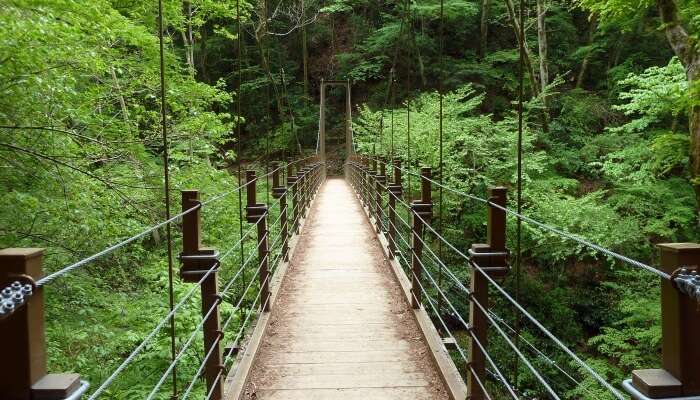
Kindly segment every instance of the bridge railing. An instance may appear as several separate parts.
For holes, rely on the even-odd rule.
[[[285,170],[275,162],[271,171],[259,177],[254,170],[247,170],[245,184],[202,201],[198,190],[182,190],[182,212],[102,251],[47,275],[43,273],[42,249],[0,249],[0,373],[0,398],[5,400],[52,399],[77,399],[86,394],[93,400],[110,393],[110,388],[127,368],[137,361],[181,311],[196,299],[196,292],[199,287],[201,305],[201,318],[192,332],[180,332],[187,336],[179,339],[172,334],[173,355],[145,399],[159,398],[169,376],[173,377],[173,394],[180,400],[187,399],[201,380],[205,380],[204,399],[218,399],[223,397],[223,379],[233,366],[243,336],[257,313],[270,311],[270,284],[278,266],[289,260],[290,243],[305,216],[320,185],[325,178],[324,164],[315,156],[288,163]],[[166,226],[181,222],[182,250],[179,256],[181,281],[196,284],[171,305],[170,309],[107,378],[89,391],[89,384],[77,374],[48,374],[44,312],[44,287],[59,278],[129,245]],[[246,192],[245,219],[250,225],[233,244],[221,251],[203,245],[203,211],[212,203],[228,199],[231,194]],[[202,348],[201,358],[193,376],[177,379],[174,373],[182,360]],[[203,336],[203,346],[195,345],[198,336]],[[246,249],[245,244],[253,240],[253,248]],[[229,339],[228,332],[237,326],[233,334]],[[270,192],[261,196],[259,188]],[[227,311],[223,314],[221,308],[225,302]],[[267,181],[272,177],[272,188]]]
[[[489,352],[489,342],[494,334],[522,363],[549,398],[560,399],[562,386],[552,383],[551,377],[539,370],[526,352],[531,352],[535,358],[546,362],[584,392],[586,388],[565,368],[557,364],[494,312],[490,306],[489,291],[494,292],[504,299],[525,322],[540,332],[571,360],[574,365],[597,382],[610,396],[620,399],[626,398],[618,388],[623,388],[635,399],[661,398],[700,399],[700,303],[700,245],[690,243],[660,244],[660,267],[651,266],[604,248],[581,237],[537,221],[508,208],[506,187],[490,187],[486,199],[450,188],[432,179],[430,168],[422,168],[419,174],[403,168],[400,161],[353,155],[346,161],[346,177],[356,192],[378,234],[385,237],[389,257],[398,261],[411,283],[412,307],[429,309],[434,322],[446,337],[444,341],[447,347],[455,353],[465,372],[468,399],[476,399],[509,397],[520,398],[518,384],[506,376],[504,369]],[[510,254],[506,246],[506,228],[508,217],[520,219],[547,232],[587,247],[617,261],[639,268],[661,278],[662,352],[661,369],[633,371],[633,377],[616,386],[612,384],[574,352],[547,327],[557,324],[540,322],[498,282],[509,273]],[[468,249],[460,249],[449,241],[431,224],[433,215],[432,186],[437,186],[463,198],[479,202],[486,207],[486,243],[473,245]],[[420,179],[420,196],[415,200],[405,195],[406,183],[410,178]],[[468,334],[468,343],[463,347],[452,332],[455,326]],[[448,258],[434,247],[444,247],[451,253]],[[468,306],[468,318],[463,317],[465,299]]]

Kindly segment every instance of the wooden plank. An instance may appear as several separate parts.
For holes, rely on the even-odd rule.
[[[412,373],[419,372],[413,365],[409,363],[385,361],[379,361],[375,362],[353,363],[346,362],[340,363],[293,364],[270,364],[265,367],[280,375],[285,376],[314,375],[359,375],[366,374],[369,369],[373,371],[380,370],[386,372],[403,372]]]
[[[420,387],[400,388],[363,388],[341,389],[316,389],[278,390],[261,390],[257,393],[258,399],[265,400],[355,400],[359,399],[366,400],[430,400],[435,398],[433,394]]]
[[[410,372],[399,371],[397,372],[390,372],[343,375],[296,375],[280,376],[275,379],[272,384],[259,386],[260,389],[269,389],[273,390],[286,389],[348,389],[361,387],[366,388],[407,387],[421,387],[428,386],[425,376],[422,372]]]

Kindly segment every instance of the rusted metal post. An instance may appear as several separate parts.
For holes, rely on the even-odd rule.
[[[256,224],[258,237],[257,246],[258,253],[259,269],[260,298],[261,308],[263,312],[268,312],[270,308],[269,275],[269,257],[268,238],[267,221],[268,209],[266,204],[261,203],[257,203],[256,193],[256,187],[257,179],[255,170],[246,170],[247,194],[247,199],[246,216],[247,222]]]
[[[411,263],[412,277],[412,285],[411,289],[412,295],[412,307],[416,309],[420,308],[422,296],[421,289],[422,266],[421,262],[423,246],[422,240],[423,236],[424,224],[429,223],[432,217],[432,211],[433,205],[432,200],[431,181],[431,167],[423,167],[421,170],[421,196],[420,200],[415,200],[411,202],[412,228],[412,237],[411,241],[412,251]]]
[[[393,259],[395,257],[397,248],[396,241],[397,230],[396,223],[396,200],[401,198],[403,192],[401,170],[401,161],[396,158],[393,162],[393,180],[392,184],[388,185],[388,204],[389,202],[388,213],[389,224],[388,231],[388,239],[389,257]]]
[[[184,215],[182,219],[183,239],[183,248],[180,258],[182,265],[180,271],[180,275],[183,281],[193,283],[201,281],[201,308],[202,314],[206,319],[203,325],[204,347],[204,354],[211,353],[205,364],[204,374],[206,378],[208,391],[212,391],[212,399],[223,399],[223,378],[220,373],[224,367],[222,360],[221,343],[223,336],[220,325],[219,305],[221,301],[218,290],[218,252],[211,248],[202,247],[201,240],[201,207]],[[186,211],[200,204],[198,190],[185,190],[181,192],[182,198],[182,210]]]
[[[375,190],[376,197],[375,204],[376,212],[375,210],[376,220],[376,232],[380,233],[384,230],[382,216],[383,218],[383,205],[382,196],[384,192],[383,188],[386,186],[387,179],[386,174],[386,164],[380,159],[379,168],[379,173],[376,175],[375,180],[376,187]]]
[[[472,267],[470,289],[472,298],[470,304],[470,359],[471,367],[467,374],[468,399],[481,400],[486,398],[477,380],[484,382],[486,378],[486,358],[479,345],[486,348],[488,341],[488,319],[475,303],[476,301],[487,310],[489,306],[488,279],[481,273]],[[506,215],[505,211],[494,206],[506,207],[507,191],[503,186],[489,189],[490,194],[488,210],[487,231],[487,244],[473,244],[470,250],[470,255],[478,266],[492,277],[502,277],[507,273],[506,258]]]
[[[287,215],[287,188],[282,184],[280,184],[279,163],[273,163],[272,165],[274,173],[272,177],[273,183],[272,192],[273,198],[278,199],[280,206],[280,232],[282,243],[281,253],[283,261],[289,261],[289,235]]]
[[[672,281],[662,280],[661,285],[662,338],[662,369],[636,370],[632,372],[631,386],[628,381],[623,385],[627,390],[634,389],[650,398],[667,398],[696,396],[700,395],[700,297],[694,298],[680,291]],[[690,274],[695,282],[694,287],[700,287],[700,278],[698,274],[700,266],[700,244],[692,243],[668,243],[657,245],[661,252],[660,269],[673,277],[683,268],[685,273]]]

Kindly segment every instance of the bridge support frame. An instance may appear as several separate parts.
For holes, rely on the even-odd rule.
[[[204,374],[206,379],[208,391],[212,392],[211,399],[219,400],[223,398],[223,366],[221,343],[223,336],[220,326],[220,319],[219,306],[221,299],[218,290],[218,252],[212,248],[202,247],[201,240],[201,207],[182,216],[183,236],[183,248],[180,258],[182,265],[180,271],[181,278],[184,282],[195,283],[200,282],[202,315],[205,320],[203,326],[204,352],[209,355],[205,362]],[[200,204],[199,190],[185,190],[181,191],[182,199],[182,211],[187,211]],[[207,272],[214,267],[213,272]]]
[[[420,308],[422,299],[421,281],[422,275],[422,267],[423,233],[425,223],[430,223],[432,216],[432,207],[433,209],[431,184],[432,170],[430,167],[421,167],[421,196],[420,200],[415,200],[411,202],[412,227],[412,236],[411,240],[412,254],[411,260],[412,280],[411,290],[412,294],[412,307],[416,309]]]
[[[486,396],[478,382],[486,382],[486,357],[481,348],[486,349],[488,344],[488,331],[489,321],[487,317],[475,303],[481,304],[487,310],[489,306],[489,281],[477,268],[472,268],[470,280],[471,299],[470,304],[470,364],[467,375],[468,398],[472,400],[483,400]],[[474,261],[485,273],[494,278],[505,276],[508,271],[506,260],[507,256],[506,241],[506,214],[504,210],[495,206],[505,207],[507,203],[507,189],[503,187],[489,188],[489,198],[487,228],[487,244],[473,244],[469,252]]]
[[[325,144],[326,134],[325,112],[326,108],[326,90],[327,86],[344,86],[346,89],[346,122],[345,126],[346,132],[346,157],[355,153],[352,145],[353,141],[352,126],[351,84],[349,80],[329,80],[321,79],[320,96],[320,116],[319,139],[319,145],[318,152],[321,158],[321,162],[326,162],[326,148]]]
[[[662,336],[662,369],[654,369],[636,370],[632,372],[632,379],[625,382],[625,388],[631,392],[635,390],[649,398],[658,399],[687,398],[691,396],[700,399],[700,340],[700,306],[696,300],[678,290],[672,280],[661,280]],[[660,269],[673,277],[682,268],[700,272],[700,244],[692,243],[667,243],[657,245],[660,251]]]

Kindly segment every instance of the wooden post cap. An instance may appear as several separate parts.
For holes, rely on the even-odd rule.
[[[46,375],[32,386],[32,400],[53,400],[64,399],[76,391],[80,386],[80,375],[75,373],[64,373],[60,374],[50,374]]]
[[[635,388],[645,395],[651,398],[664,398],[677,397],[682,395],[682,383],[671,374],[663,369],[644,369],[642,370],[636,370],[632,372],[632,381]]]

